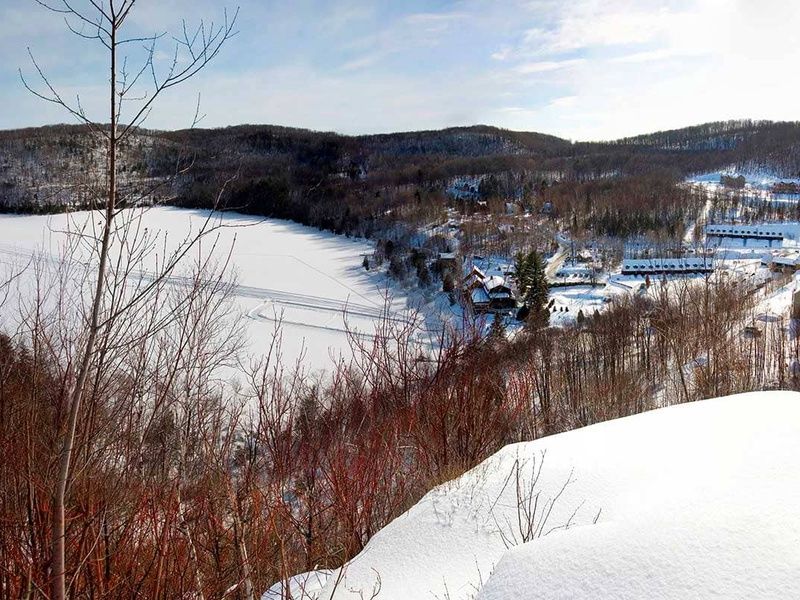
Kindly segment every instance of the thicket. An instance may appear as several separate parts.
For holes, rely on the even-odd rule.
[[[149,317],[110,331],[99,343],[106,351],[94,357],[76,438],[74,471],[68,488],[66,561],[69,597],[114,598],[249,597],[247,589],[263,590],[276,581],[312,568],[336,567],[360,551],[374,534],[434,486],[460,474],[508,443],[531,439],[675,403],[773,386],[798,388],[798,379],[786,365],[800,356],[786,341],[785,322],[762,323],[762,334],[743,338],[742,327],[753,322],[756,297],[725,281],[668,286],[655,281],[652,296],[621,299],[607,311],[587,317],[581,327],[531,330],[509,342],[498,336],[483,340],[471,333],[443,332],[433,356],[424,354],[413,340],[414,323],[383,322],[374,341],[351,335],[354,358],[321,380],[279,360],[279,335],[270,354],[240,370],[238,387],[220,386],[221,373],[233,363],[237,347],[222,281],[197,274],[187,303],[182,293],[159,298]],[[43,309],[26,318],[26,331],[0,337],[0,525],[0,587],[8,597],[46,597],[53,506],[51,502],[70,372],[61,324]],[[158,321],[168,308],[171,323],[149,338],[140,334]]]

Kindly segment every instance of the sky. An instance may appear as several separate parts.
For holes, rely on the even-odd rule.
[[[800,120],[800,45],[795,42],[800,26],[800,2],[785,0],[288,0],[169,0],[138,0],[123,32],[132,37],[160,33],[179,34],[183,18],[189,27],[221,21],[225,7],[230,14],[238,8],[237,35],[228,41],[219,56],[202,73],[159,98],[145,125],[157,129],[180,129],[191,125],[199,93],[203,127],[265,123],[355,134],[428,129],[477,124],[548,133],[575,140],[610,139],[711,121],[738,118]],[[33,0],[0,0],[0,129],[74,121],[64,110],[33,97],[21,84],[19,69],[32,86],[40,85],[28,49],[64,98],[79,98],[90,118],[107,122],[108,57],[104,47],[71,34],[61,15],[46,11]],[[156,56],[157,71],[167,69],[175,48],[169,34],[160,40]],[[139,44],[128,44],[130,70],[144,58]],[[88,0],[73,0],[75,8],[89,7]]]

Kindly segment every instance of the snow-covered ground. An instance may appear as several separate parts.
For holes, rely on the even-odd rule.
[[[593,315],[595,310],[602,311],[608,304],[615,293],[619,293],[614,288],[602,283],[596,287],[587,285],[550,288],[550,295],[555,311],[550,314],[550,324],[554,326],[564,326],[576,322],[578,314],[581,310],[587,318]]]
[[[744,187],[740,192],[745,196],[760,201],[767,200],[772,202],[792,204],[800,202],[800,194],[786,193],[772,193],[772,186],[782,182],[787,183],[800,184],[800,178],[788,177],[780,177],[769,171],[741,171],[734,169],[729,169],[724,171],[707,173],[696,175],[688,179],[686,183],[700,185],[711,191],[715,191],[724,189],[720,182],[722,175],[734,177],[742,176],[746,179]]]
[[[795,460],[800,450],[800,394],[791,392],[758,392],[676,406],[613,421],[527,443],[508,446],[465,475],[428,493],[420,502],[373,537],[363,552],[347,565],[342,576],[331,576],[319,598],[369,597],[378,586],[380,600],[434,599],[525,600],[536,598],[620,598],[800,598],[800,471]]]
[[[379,271],[366,272],[362,265],[362,256],[373,251],[371,243],[323,232],[286,221],[264,219],[225,212],[213,221],[221,227],[203,241],[202,248],[207,253],[215,243],[214,252],[221,262],[232,248],[229,271],[236,277],[235,299],[237,308],[246,318],[251,351],[258,353],[267,348],[273,336],[277,320],[282,320],[283,360],[289,364],[304,353],[306,368],[317,369],[330,367],[332,358],[342,353],[347,357],[349,349],[345,327],[345,313],[347,326],[369,335],[383,312],[388,288],[388,278]],[[7,269],[24,267],[34,254],[41,252],[53,262],[66,238],[62,231],[68,227],[74,229],[86,223],[91,213],[82,212],[71,215],[35,216],[0,215],[0,276]],[[172,247],[192,232],[198,231],[208,212],[167,208],[155,208],[143,212],[141,225]],[[393,297],[391,308],[394,318],[403,318],[404,298]],[[196,251],[188,257],[184,268],[177,269],[170,282],[176,285],[185,285],[180,275],[196,255]],[[22,278],[33,277],[33,269],[28,267]]]

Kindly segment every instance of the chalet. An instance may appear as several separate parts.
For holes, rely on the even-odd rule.
[[[487,277],[483,271],[473,264],[469,273],[462,279],[462,287],[466,290],[471,290],[477,287],[483,287],[483,284]]]
[[[516,308],[516,299],[513,291],[504,278],[496,275],[487,277],[479,268],[474,266],[462,282],[462,286],[472,308],[476,314],[503,312],[512,310]]]
[[[622,275],[677,275],[707,273],[713,272],[715,267],[713,258],[705,257],[682,257],[678,258],[652,258],[624,259],[622,265]]]
[[[498,312],[512,310],[516,308],[516,299],[512,290],[506,283],[504,278],[498,276],[494,276],[485,281],[484,287],[489,297],[489,310],[493,312]]]

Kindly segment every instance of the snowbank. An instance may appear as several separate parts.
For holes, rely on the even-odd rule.
[[[331,575],[331,571],[327,570],[319,570],[301,573],[290,578],[286,584],[282,581],[276,583],[262,595],[261,600],[284,600],[287,596],[292,599],[303,600],[318,596]]]
[[[795,461],[800,452],[800,393],[763,391],[673,407],[605,423],[528,443],[510,445],[462,477],[429,493],[415,507],[380,531],[348,566],[336,592],[332,577],[319,597],[338,598],[361,590],[367,599],[380,578],[380,600],[432,599],[597,598],[800,597],[800,470]],[[535,517],[526,519],[518,498]]]

